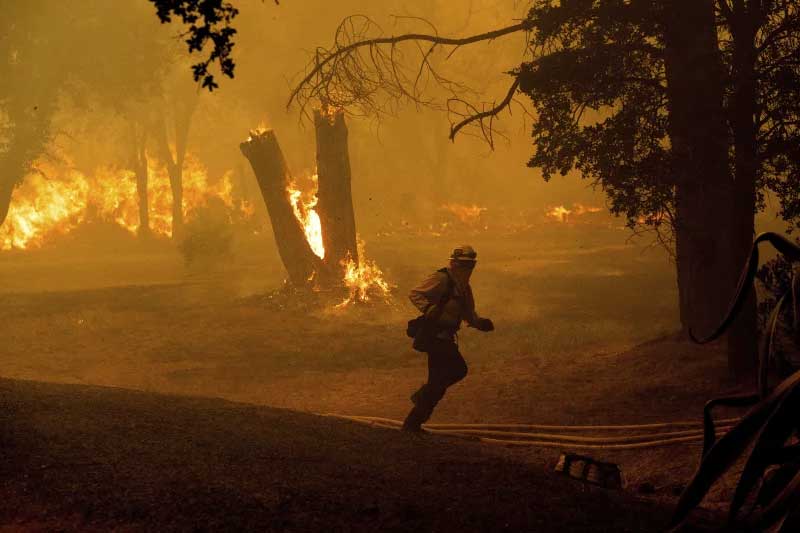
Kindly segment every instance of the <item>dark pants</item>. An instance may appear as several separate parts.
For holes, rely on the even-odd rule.
[[[427,353],[428,359],[428,380],[419,390],[412,395],[412,400],[415,404],[405,421],[404,427],[408,429],[417,429],[430,418],[435,407],[444,395],[448,387],[460,381],[466,376],[468,371],[466,363],[459,351],[456,343],[452,340],[434,339],[430,349]]]

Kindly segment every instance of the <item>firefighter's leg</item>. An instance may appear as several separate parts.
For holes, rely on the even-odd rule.
[[[446,388],[462,380],[467,376],[468,370],[467,364],[460,352],[456,343],[450,343],[444,347],[439,355],[442,361],[442,375],[441,380],[445,385]]]
[[[448,387],[464,378],[467,372],[466,364],[459,352],[455,342],[442,340],[434,343],[428,354],[428,380],[411,398],[414,406],[404,422],[403,429],[410,431],[419,431],[421,424],[427,422],[436,406],[443,397]]]

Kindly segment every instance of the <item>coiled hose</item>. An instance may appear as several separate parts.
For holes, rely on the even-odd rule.
[[[566,447],[584,449],[627,450],[647,448],[684,443],[703,442],[703,431],[702,422],[681,421],[677,422],[655,423],[635,425],[594,425],[572,426],[522,424],[425,424],[424,429],[429,433],[446,435],[498,445],[558,448]],[[399,430],[402,425],[401,421],[379,417],[353,416],[330,413],[323,416],[339,418],[377,427]],[[717,436],[725,433],[738,422],[739,418],[730,418],[717,421]],[[598,435],[597,432],[627,432],[621,435]]]

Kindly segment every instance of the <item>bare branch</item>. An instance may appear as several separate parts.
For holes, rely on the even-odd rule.
[[[483,120],[488,118],[492,121],[499,113],[510,105],[519,87],[519,80],[516,76],[504,99],[498,104],[490,109],[469,116],[451,127],[449,138],[452,141],[461,129],[471,123],[476,121],[480,121],[482,126]],[[493,142],[491,136],[487,136],[487,140],[493,149]],[[490,123],[489,131],[491,131],[491,122]]]
[[[458,47],[484,41],[490,41],[503,36],[522,31],[530,31],[534,24],[530,21],[526,20],[517,24],[475,35],[459,38],[442,37],[438,35],[419,33],[412,33],[396,36],[375,38],[359,40],[343,46],[336,45],[332,51],[322,55],[321,61],[318,56],[315,65],[309,73],[303,78],[290,95],[287,105],[288,108],[296,101],[300,93],[316,76],[320,75],[329,63],[337,61],[343,58],[346,62],[349,55],[361,48],[385,45],[396,45],[400,43],[409,41],[424,42]],[[349,17],[346,21],[350,20],[354,17]]]

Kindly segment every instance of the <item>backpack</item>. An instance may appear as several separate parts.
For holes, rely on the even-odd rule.
[[[427,352],[430,346],[430,342],[440,332],[437,323],[446,303],[451,299],[455,283],[445,267],[437,271],[442,272],[446,274],[448,279],[445,291],[437,305],[438,311],[433,317],[426,317],[424,313],[413,319],[408,321],[407,330],[407,336],[413,338],[412,346],[416,351]]]

